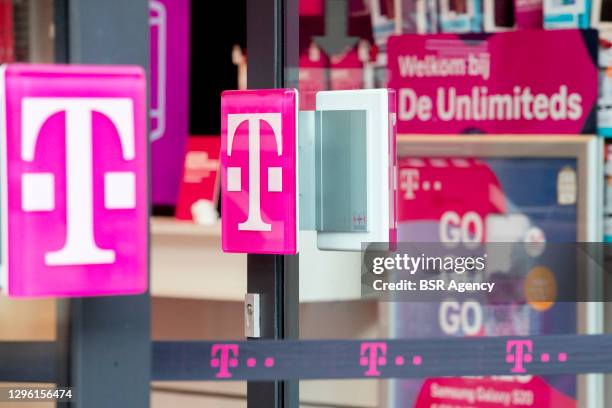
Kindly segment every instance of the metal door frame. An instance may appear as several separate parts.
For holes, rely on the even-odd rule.
[[[298,17],[298,0],[247,0],[247,48],[248,58],[247,85],[249,89],[284,88],[297,88],[299,32]],[[263,255],[248,255],[247,267],[248,271],[247,286],[248,293],[261,294],[261,339],[299,339],[299,256]],[[272,382],[249,382],[247,388],[247,407],[252,408],[286,408],[299,406],[299,381],[276,381]]]

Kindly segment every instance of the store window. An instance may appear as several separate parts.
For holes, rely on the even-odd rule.
[[[599,333],[603,328],[603,303],[582,303],[574,288],[562,287],[573,281],[577,260],[560,249],[570,242],[601,241],[601,220],[587,216],[597,212],[596,191],[589,192],[588,184],[600,180],[597,136],[584,136],[581,147],[574,145],[570,154],[559,146],[573,144],[571,139],[550,141],[536,130],[528,136],[491,141],[485,133],[503,133],[480,127],[476,121],[467,126],[467,109],[451,120],[443,117],[444,101],[439,94],[460,89],[462,81],[471,81],[461,74],[450,80],[436,80],[436,76],[453,76],[451,62],[477,56],[496,58],[480,34],[469,34],[456,41],[449,33],[474,33],[517,30],[516,23],[542,29],[542,9],[535,10],[537,21],[527,20],[538,6],[516,2],[458,1],[361,1],[333,2],[300,0],[299,78],[300,110],[317,110],[317,91],[394,87],[399,95],[397,241],[419,253],[475,243],[489,250],[490,271],[493,275],[525,267],[530,270],[528,279],[540,280],[546,290],[565,291],[565,301],[549,302],[493,301],[485,296],[450,293],[445,296],[414,301],[414,295],[388,295],[384,301],[351,300],[349,309],[362,308],[342,316],[319,314],[321,320],[330,321],[336,338],[446,339],[460,337],[485,337]],[[604,396],[591,391],[602,378],[567,374],[543,376],[491,376],[406,379],[354,382],[344,402],[356,406],[366,399],[379,407],[470,406],[521,406],[554,407],[599,404]],[[512,255],[513,242],[534,242],[530,256]],[[494,67],[513,62],[509,59],[500,62],[487,60],[481,67]],[[474,81],[484,93],[491,82],[487,78]],[[330,304],[339,309],[347,302],[340,295]],[[306,304],[304,315],[315,312],[317,304]],[[511,395],[523,400],[496,401],[492,399]],[[324,385],[302,381],[303,389]],[[462,140],[462,133],[483,134]],[[505,288],[511,292],[521,285],[515,283]],[[418,120],[419,110],[431,113]],[[522,85],[520,76],[509,87]],[[499,59],[512,50],[501,49]],[[437,38],[426,33],[447,33]],[[309,401],[305,390],[301,400]],[[432,99],[416,99],[425,94]],[[517,127],[516,133],[527,133]]]
[[[326,179],[335,182],[325,190],[322,176],[304,183],[332,221],[313,210],[310,229],[300,231],[299,290],[299,340],[344,340],[327,361],[289,355],[306,369],[291,375],[316,379],[300,380],[300,407],[420,408],[515,407],[559,408],[607,406],[602,374],[576,374],[573,359],[585,356],[565,343],[551,344],[550,336],[598,334],[608,330],[611,315],[605,308],[605,247],[600,242],[611,240],[610,170],[603,160],[611,157],[601,137],[609,133],[610,47],[608,2],[592,7],[602,33],[589,30],[591,13],[573,2],[506,1],[299,0],[299,36],[275,47],[298,50],[299,111],[319,126],[311,138],[325,148]],[[248,399],[246,381],[161,381],[166,373],[158,367],[209,375],[215,367],[215,379],[230,379],[232,345],[244,340],[255,302],[245,306],[248,262],[273,259],[222,252],[220,194],[221,92],[249,88],[248,64],[260,64],[247,49],[247,1],[203,2],[184,0],[151,0],[148,18],[150,34],[149,109],[151,152],[150,286],[154,376],[150,390],[152,407],[186,406],[245,407]],[[56,25],[59,0],[0,0],[0,62],[52,63],[62,60]],[[65,362],[70,333],[69,305],[80,300],[50,299],[12,299],[0,293],[0,328],[0,342],[56,342]],[[412,254],[411,265],[432,265],[435,281],[394,280],[390,272],[405,269],[389,252]],[[227,347],[216,354],[169,362],[163,359],[181,348],[206,342]],[[241,360],[239,369],[274,369],[276,362],[255,346],[256,356]],[[384,247],[366,246],[349,234],[381,233],[374,223],[382,219]],[[525,368],[530,364],[568,364],[573,368],[532,375]],[[382,139],[394,141],[380,150],[368,127],[384,115]],[[267,174],[269,192],[281,191],[272,179],[282,180],[274,170]],[[272,350],[295,350],[303,344],[321,344],[321,354],[330,343],[293,343]],[[112,327],[130,340],[135,325]],[[405,354],[393,355],[389,344],[411,346]],[[378,379],[386,368],[400,374],[398,378]],[[349,366],[357,379],[336,379]],[[387,161],[374,180],[369,176],[383,158]],[[423,370],[418,377],[403,378],[404,370]],[[357,91],[372,90],[376,98],[376,104]],[[534,349],[535,338],[555,352]],[[319,363],[329,370],[309,376]],[[478,275],[479,262],[487,265],[487,275]],[[501,365],[506,374],[489,375]],[[367,196],[370,186],[381,194]],[[109,329],[92,324],[92,331]],[[412,293],[411,283],[423,293]]]

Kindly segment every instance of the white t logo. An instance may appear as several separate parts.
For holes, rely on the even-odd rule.
[[[115,250],[103,249],[96,244],[94,234],[93,189],[92,113],[96,112],[103,115],[113,123],[119,136],[123,159],[130,160],[135,159],[135,134],[133,101],[128,98],[72,98],[30,97],[23,100],[21,121],[22,127],[21,156],[24,161],[34,162],[37,141],[41,127],[54,114],[65,112],[66,140],[66,211],[67,233],[65,244],[61,250],[45,253],[45,263],[50,266],[96,264],[109,264],[115,262]],[[23,173],[22,178],[22,209],[27,212],[52,211],[55,207],[55,173]],[[104,204],[106,209],[132,209],[136,207],[135,198],[135,174],[131,172],[107,172],[104,176]]]
[[[400,171],[401,181],[401,189],[404,190],[404,199],[411,200],[415,198],[415,193],[419,188],[419,170],[415,169],[403,169]]]
[[[245,231],[271,231],[271,224],[264,222],[261,216],[261,205],[260,194],[261,190],[260,175],[261,168],[260,163],[260,120],[266,122],[272,129],[275,139],[278,157],[282,155],[281,113],[258,113],[256,114],[228,114],[228,138],[227,155],[231,157],[234,137],[237,129],[244,121],[248,121],[249,176],[249,202],[248,217],[246,221],[238,224],[238,229]],[[282,192],[282,167],[268,167],[268,192]],[[228,192],[242,191],[241,182],[241,167],[227,167]]]

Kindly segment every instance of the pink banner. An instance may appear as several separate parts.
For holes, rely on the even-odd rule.
[[[398,90],[398,133],[524,133],[569,134],[594,133],[596,125],[597,75],[597,33],[593,30],[565,30],[545,31],[526,30],[491,34],[475,34],[405,35],[392,37],[388,44],[389,87]]]

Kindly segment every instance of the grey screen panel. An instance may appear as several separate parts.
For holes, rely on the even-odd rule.
[[[318,171],[316,183],[318,209],[317,214],[317,230],[323,232],[368,232],[367,219],[367,115],[366,110],[335,110],[333,111],[317,111],[316,118],[316,161]]]
[[[299,214],[300,230],[316,230],[316,177],[315,146],[315,111],[299,111],[298,132],[299,155],[298,159],[299,171]]]

